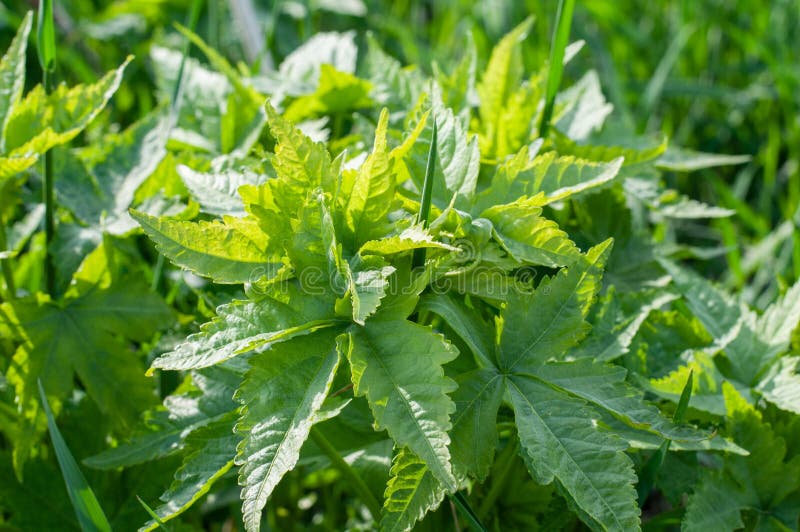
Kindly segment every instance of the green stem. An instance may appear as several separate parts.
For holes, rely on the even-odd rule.
[[[0,265],[5,282],[7,295],[6,299],[10,300],[14,298],[16,294],[16,290],[13,276],[13,272],[10,263],[10,259],[0,260]],[[4,225],[0,224],[0,251],[11,251],[7,249],[7,242],[5,229]]]
[[[539,134],[540,138],[546,138],[553,112],[555,99],[562,77],[564,56],[569,37],[574,8],[575,0],[559,0],[556,22],[551,45],[548,76],[546,88],[546,96],[545,105],[539,128]]]
[[[375,520],[379,519],[381,507],[369,488],[361,477],[340,455],[338,451],[324,436],[318,429],[312,427],[310,434],[311,438],[324,454],[330,459],[332,463],[350,483],[370,512]]]
[[[417,223],[423,225],[426,229],[429,223],[429,219],[432,200],[432,192],[435,173],[435,167],[437,152],[437,141],[438,133],[437,124],[434,117],[430,117],[434,120],[432,137],[428,155],[426,169],[420,203],[420,208],[417,219]],[[412,262],[412,270],[424,267],[425,263],[426,252],[425,248],[419,248],[414,251]]]
[[[159,253],[153,272],[150,288],[152,292],[157,292],[162,274],[164,265],[164,255]]]
[[[506,478],[511,469],[513,461],[518,449],[518,441],[515,437],[513,441],[509,442],[498,459],[498,475],[493,476],[492,485],[487,495],[480,504],[477,514],[480,519],[484,519],[495,503],[505,485]]]
[[[45,206],[44,222],[45,234],[45,254],[44,265],[45,287],[47,293],[53,297],[55,294],[55,273],[53,261],[51,253],[51,245],[55,237],[55,212],[56,206],[55,202],[54,183],[52,150],[49,150],[44,153],[43,160],[43,202]],[[43,85],[46,93],[50,94],[52,90],[53,80],[51,70],[43,70]]]

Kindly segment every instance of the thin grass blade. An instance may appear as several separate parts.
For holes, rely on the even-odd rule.
[[[549,128],[554,108],[555,98],[559,88],[563,72],[564,53],[568,43],[575,4],[575,0],[560,0],[557,15],[557,21],[552,40],[546,89],[545,105],[539,128],[539,137],[546,138]]]
[[[432,199],[433,185],[437,153],[437,143],[438,133],[437,124],[434,117],[433,126],[432,138],[429,150],[423,187],[420,203],[420,208],[417,219],[417,223],[428,227]],[[412,265],[413,269],[424,267],[426,250],[422,247],[414,251]]]
[[[639,476],[639,481],[637,485],[637,494],[640,507],[644,505],[655,483],[656,479],[665,459],[666,455],[670,448],[671,440],[667,439],[661,445],[645,464]],[[682,423],[686,413],[691,396],[693,383],[693,372],[691,372],[683,389],[676,409],[673,415],[673,421],[677,424]]]
[[[458,509],[467,520],[473,529],[480,532],[488,532],[487,528],[481,523],[475,511],[471,507],[465,496],[461,492],[457,492],[450,497],[456,505]]]
[[[101,531],[102,532],[111,531],[110,525],[100,505],[73,457],[57,426],[43,387],[40,380],[38,384],[41,400],[47,419],[48,428],[55,452],[70,499],[82,530],[89,532]]]

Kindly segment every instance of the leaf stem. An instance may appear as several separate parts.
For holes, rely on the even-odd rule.
[[[500,495],[505,483],[506,478],[511,469],[513,461],[518,449],[518,439],[516,437],[508,443],[506,447],[498,458],[498,474],[492,481],[492,485],[487,495],[480,504],[477,514],[480,519],[484,519],[490,509],[494,506],[495,502]]]
[[[44,266],[45,288],[47,293],[52,296],[55,294],[55,273],[52,255],[51,254],[51,245],[55,237],[55,212],[56,206],[55,202],[54,183],[52,150],[49,150],[44,153],[43,160],[43,202],[45,206],[44,222],[45,236],[45,251]],[[53,79],[52,78],[52,72],[48,70],[43,70],[43,85],[46,93],[50,94],[52,90]]]
[[[564,53],[568,42],[573,15],[575,0],[560,0],[556,17],[556,25],[553,35],[551,45],[545,104],[538,133],[541,138],[546,138],[552,117],[555,99],[561,81],[563,70]]]
[[[342,458],[337,450],[318,429],[311,427],[310,435],[314,442],[326,456],[330,459],[333,464],[351,484],[351,485],[358,494],[376,521],[380,515],[381,506],[369,488],[359,474]]]
[[[42,82],[45,93],[49,95],[52,91],[56,57],[56,48],[53,9],[53,0],[42,0],[39,5],[37,17],[37,48],[38,56],[43,75]],[[45,206],[44,228],[45,232],[45,247],[44,270],[46,292],[52,296],[55,290],[55,275],[50,247],[55,235],[55,207],[53,165],[51,149],[44,153],[43,162],[43,202]]]

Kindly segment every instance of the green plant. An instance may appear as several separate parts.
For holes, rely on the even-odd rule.
[[[17,36],[0,64],[3,302],[0,308],[0,525],[24,530],[77,527],[69,501],[84,501],[114,529],[204,529],[225,526],[252,530],[429,529],[521,530],[590,528],[600,530],[797,529],[800,284],[772,287],[783,293],[756,307],[680,262],[714,257],[718,250],[700,245],[684,229],[731,224],[735,211],[694,200],[692,187],[672,188],[674,173],[745,162],[742,158],[694,152],[615,123],[594,70],[572,78],[582,42],[567,44],[573,2],[564,2],[550,51],[529,17],[490,47],[491,20],[474,23],[476,37],[453,59],[454,43],[430,37],[469,5],[453,0],[453,12],[407,36],[322,33],[293,51],[271,34],[261,59],[285,57],[275,68],[233,62],[197,34],[205,20],[218,20],[220,4],[211,1],[205,11],[193,1],[188,27],[153,45],[147,59],[130,60],[95,84],[22,92],[30,14],[21,18]],[[123,128],[98,117],[122,82],[123,68],[140,68],[148,63],[152,78],[134,85],[155,88],[155,106]],[[295,17],[296,26],[272,26],[296,43],[319,21],[311,8],[305,21],[277,7],[270,17]],[[403,54],[442,59],[430,68],[406,66],[381,46],[401,38]],[[36,230],[44,215],[35,198],[52,183],[52,239]],[[91,142],[51,152],[55,182],[33,166],[41,154],[75,139]],[[44,281],[47,255],[55,257],[52,285]],[[389,13],[398,18],[413,6],[399,2]],[[57,464],[64,470],[67,492],[57,479]],[[190,57],[190,43],[209,63]],[[84,480],[70,454],[86,465]]]

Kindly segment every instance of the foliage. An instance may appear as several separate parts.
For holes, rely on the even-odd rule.
[[[252,4],[208,2],[200,29],[159,30],[135,60],[117,50],[98,50],[110,72],[49,90],[27,75],[32,14],[12,18],[18,27],[0,66],[0,258],[3,268],[0,332],[0,527],[24,530],[85,527],[93,518],[114,529],[378,529],[390,531],[468,526],[490,530],[589,529],[797,529],[800,515],[800,352],[800,283],[766,281],[734,269],[717,283],[706,277],[730,250],[701,245],[688,228],[729,235],[733,224],[761,224],[733,191],[720,184],[722,208],[700,200],[714,199],[674,176],[747,162],[746,158],[691,151],[662,136],[637,135],[629,113],[613,114],[594,69],[573,74],[588,61],[582,41],[567,45],[571,1],[550,48],[541,20],[523,17],[502,36],[494,19],[475,20],[472,40],[457,45],[431,38],[424,49],[414,41],[435,28],[452,31],[465,3],[452,1],[453,13],[405,36],[372,21],[378,2],[283,3],[267,16],[269,33],[253,40],[238,10]],[[98,41],[147,32],[182,4],[162,1],[135,15],[125,1],[78,29]],[[309,33],[290,10],[303,10],[312,26],[321,13],[381,30],[365,38],[353,31]],[[42,176],[54,176],[56,237],[48,247],[40,230]],[[757,243],[746,268],[765,263],[764,254],[797,236],[789,217]],[[221,38],[220,17],[229,15],[242,29],[239,50]],[[58,65],[76,64],[83,56],[58,44]],[[56,282],[51,288],[42,280],[47,254],[55,258]],[[657,107],[658,77],[643,96],[648,111]],[[399,1],[390,17],[405,17],[411,5]],[[577,21],[602,8],[576,8]]]

